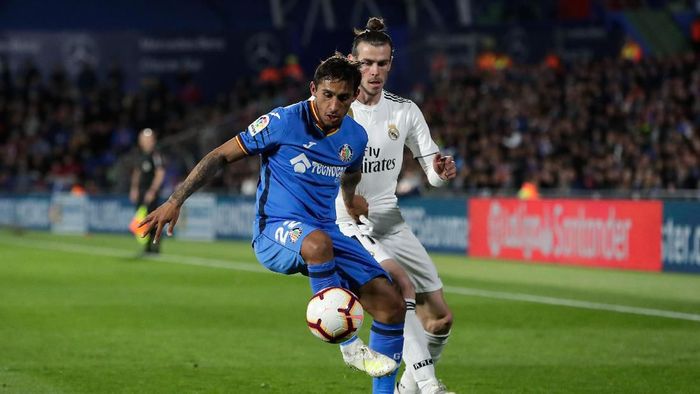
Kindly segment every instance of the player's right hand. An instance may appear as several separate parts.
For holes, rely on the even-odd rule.
[[[360,216],[368,217],[368,204],[364,197],[360,195],[355,194],[350,205],[346,204],[346,208],[351,217],[357,222],[360,222]]]
[[[167,236],[173,236],[173,230],[178,220],[181,207],[169,200],[168,200],[144,218],[137,226],[139,229],[143,226],[147,226],[143,233],[145,238],[155,226],[156,232],[153,240],[154,244],[159,242],[163,228],[167,223],[168,225]]]

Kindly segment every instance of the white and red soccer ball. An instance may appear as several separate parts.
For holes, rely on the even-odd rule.
[[[352,337],[356,331],[360,329],[362,325],[364,314],[363,309],[357,297],[350,291],[346,289],[338,287],[330,287],[324,289],[313,295],[308,304],[306,314],[307,324],[312,334],[324,341],[332,343],[339,343]]]

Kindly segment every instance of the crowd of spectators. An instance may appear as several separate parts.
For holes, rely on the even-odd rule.
[[[34,64],[28,62],[14,73],[0,61],[0,190],[15,192],[44,192],[66,190],[78,183],[90,192],[109,192],[119,183],[117,167],[120,157],[134,150],[137,130],[156,123],[165,135],[175,133],[182,129],[196,112],[197,102],[188,102],[193,96],[172,94],[159,79],[144,79],[138,91],[127,94],[123,88],[123,76],[119,68],[112,68],[101,80],[92,68],[86,66],[72,79],[62,68],[57,68],[48,75],[42,75]],[[184,77],[182,91],[186,92],[188,78]]]
[[[434,82],[427,94],[417,89],[412,98],[421,106],[435,137],[458,158],[459,178],[452,187],[470,191],[487,188],[492,190],[517,189],[523,181],[532,180],[545,189],[555,189],[560,193],[575,190],[615,190],[623,192],[697,189],[700,176],[700,61],[698,54],[688,53],[663,59],[647,58],[637,63],[618,59],[606,59],[570,64],[565,70],[541,66],[517,66],[502,72],[484,72],[465,67],[449,69],[434,76]]]
[[[484,71],[464,66],[445,67],[435,71],[427,84],[416,84],[411,92],[397,92],[412,99],[420,106],[438,144],[455,156],[459,167],[458,179],[449,186],[452,190],[471,192],[505,192],[516,190],[525,179],[538,183],[542,189],[565,193],[581,190],[611,190],[623,192],[698,189],[700,174],[700,57],[690,53],[662,59],[648,57],[637,63],[614,59],[582,61],[556,68],[534,65],[515,65],[507,70]],[[79,183],[90,193],[125,193],[128,186],[130,156],[134,151],[136,133],[145,126],[156,130],[169,163],[167,193],[203,155],[269,109],[308,97],[308,86],[299,79],[263,83],[247,77],[229,91],[205,102],[188,74],[169,86],[157,79],[144,79],[138,91],[124,92],[122,75],[116,67],[101,79],[88,66],[73,79],[60,69],[44,76],[30,63],[16,72],[0,67],[0,190],[19,193],[65,190]],[[253,194],[257,180],[257,160],[246,160],[229,167],[209,187],[220,192]],[[406,193],[418,193],[424,184],[420,169],[408,154],[399,189]]]

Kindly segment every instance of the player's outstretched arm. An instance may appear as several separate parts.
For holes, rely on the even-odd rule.
[[[222,168],[228,163],[236,161],[246,156],[246,154],[240,147],[234,137],[207,154],[194,168],[187,177],[176,189],[169,199],[146,217],[137,227],[147,226],[144,232],[145,236],[154,228],[156,228],[154,243],[159,241],[164,226],[168,224],[167,236],[172,236],[174,227],[178,220],[181,207],[189,196],[197,190],[213,177]]]

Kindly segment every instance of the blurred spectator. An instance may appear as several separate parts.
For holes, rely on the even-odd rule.
[[[291,54],[286,57],[285,61],[285,65],[282,69],[282,74],[285,79],[298,82],[304,82],[305,80],[303,70],[298,62],[298,58],[294,55]]]
[[[193,77],[191,73],[184,71],[179,74],[178,79],[180,86],[180,90],[178,96],[181,102],[186,105],[195,105],[199,104],[202,100],[202,93],[201,89],[195,82]]]

